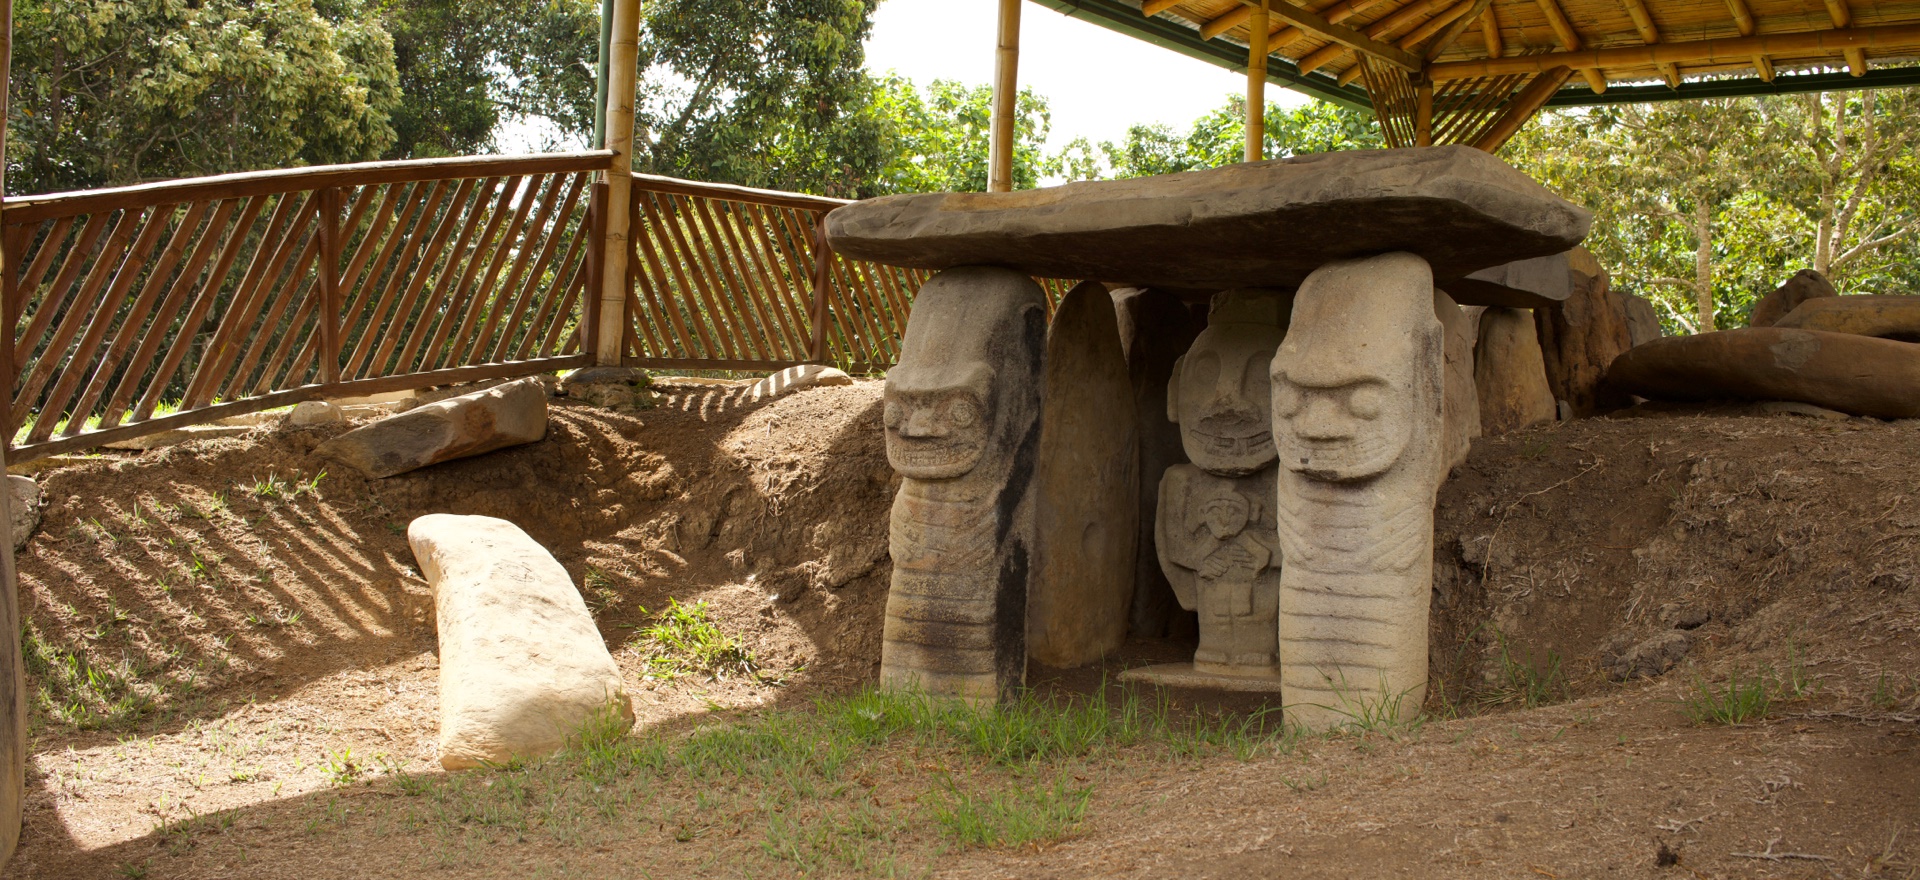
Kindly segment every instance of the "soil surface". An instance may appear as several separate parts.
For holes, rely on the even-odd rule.
[[[549,548],[580,585],[627,677],[642,727],[670,729],[710,715],[802,706],[873,682],[888,573],[886,514],[896,484],[881,444],[879,383],[866,381],[753,403],[736,385],[672,385],[664,406],[630,415],[555,400],[546,441],[373,482],[311,456],[312,447],[345,427],[274,430],[63,467],[38,476],[50,500],[43,525],[17,560],[27,633],[31,735],[26,829],[9,877],[694,876],[771,875],[753,843],[618,836],[578,848],[512,842],[434,862],[416,837],[352,818],[356,799],[396,797],[389,786],[346,786],[355,780],[436,775],[437,670],[431,598],[403,538],[407,522],[432,511],[503,516]],[[1915,876],[1920,862],[1920,424],[1703,410],[1575,421],[1482,440],[1442,489],[1436,521],[1432,671],[1426,723],[1410,728],[1309,740],[1289,752],[1171,763],[1124,756],[1086,771],[1093,794],[1084,818],[1063,838],[1018,848],[948,846],[906,873],[961,877],[1230,876]],[[659,676],[637,634],[669,602],[707,602],[714,621],[754,656],[755,674]],[[1031,671],[1039,691],[1090,693],[1124,666],[1180,657],[1189,644],[1140,641],[1100,668]],[[1697,722],[1685,709],[1711,689],[1764,678],[1776,696],[1766,718],[1732,725]],[[182,822],[208,823],[207,844],[179,846]]]

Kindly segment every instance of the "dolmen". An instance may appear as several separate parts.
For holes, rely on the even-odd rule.
[[[1113,643],[1105,622],[1098,638],[1053,632],[1048,627],[1126,620],[1136,588],[1097,589],[1036,573],[1035,547],[1045,547],[1045,567],[1131,576],[1139,567],[1109,554],[1154,553],[1181,606],[1197,615],[1199,646],[1191,662],[1129,670],[1126,676],[1173,686],[1275,692],[1292,722],[1324,729],[1362,718],[1412,718],[1425,694],[1433,501],[1462,435],[1447,422],[1449,390],[1473,393],[1472,369],[1448,378],[1446,310],[1461,305],[1537,308],[1567,297],[1567,284],[1550,276],[1586,234],[1592,217],[1487,153],[1459,146],[1310,155],[1179,174],[1006,193],[896,195],[845,205],[826,216],[831,247],[849,257],[935,272],[917,294],[898,365],[887,376],[884,423],[889,461],[903,478],[890,518],[894,569],[883,632],[881,685],[990,704],[1022,687],[1031,644],[1042,661]],[[1036,478],[1061,454],[1042,423],[1066,395],[1091,395],[1111,382],[1090,374],[1083,387],[1047,370],[1047,300],[1034,276],[1152,289],[1210,306],[1209,323],[1172,367],[1163,398],[1188,460],[1138,475],[1156,490],[1151,544],[1110,539],[1085,512],[1035,519]],[[1116,523],[1129,521],[1108,480],[1087,480],[1082,506],[1113,507]],[[1047,509],[1071,509],[1070,480],[1046,482]]]

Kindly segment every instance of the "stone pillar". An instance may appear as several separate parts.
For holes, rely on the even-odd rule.
[[[1176,617],[1185,616],[1158,561],[1154,527],[1161,477],[1170,466],[1187,463],[1178,425],[1168,418],[1167,389],[1176,361],[1188,350],[1204,321],[1195,319],[1186,303],[1168,292],[1145,288],[1128,288],[1112,292],[1121,344],[1127,362],[1138,429],[1140,466],[1135,570],[1129,614],[1131,634],[1151,638],[1167,637],[1176,627]],[[1191,633],[1191,622],[1183,628]]]
[[[1534,309],[1534,319],[1550,387],[1557,400],[1567,402],[1573,416],[1586,417],[1631,405],[1629,397],[1603,384],[1604,374],[1614,359],[1633,346],[1624,310],[1610,297],[1607,273],[1583,249],[1575,248],[1571,262],[1571,294],[1557,306]]]
[[[880,686],[991,703],[1009,695],[1024,682],[1026,605],[1033,527],[1032,485],[1039,445],[1040,382],[1046,331],[1046,303],[1043,291],[1025,274],[999,268],[961,267],[935,274],[917,293],[898,364],[886,377],[884,416],[888,459],[904,480],[892,506],[889,535],[893,569],[883,632]]]
[[[1283,700],[1290,721],[1320,731],[1363,717],[1401,720],[1417,715],[1426,692],[1433,508],[1445,461],[1442,446],[1445,368],[1444,330],[1433,309],[1431,269],[1423,259],[1405,252],[1331,263],[1309,275],[1296,295],[1290,332],[1272,362],[1274,437],[1281,464],[1278,480],[1278,538],[1285,564],[1281,574],[1279,626]]]
[[[1047,339],[1042,400],[1040,450],[1037,461],[1035,559],[1027,604],[1027,635],[1030,659],[1061,669],[1093,663],[1125,643],[1136,556],[1139,485],[1138,419],[1112,298],[1099,282],[1084,282],[1069,291],[1057,307]]]
[[[1161,566],[1183,608],[1198,612],[1199,644],[1192,664],[1129,671],[1128,676],[1163,683],[1257,689],[1247,679],[1277,686],[1277,613],[1281,563],[1272,503],[1275,454],[1267,368],[1286,331],[1287,297],[1276,290],[1230,290],[1216,295],[1208,326],[1174,368],[1167,395],[1167,416],[1179,424],[1184,450],[1192,463],[1168,467],[1161,480],[1156,518],[1156,548]],[[1221,679],[1217,685],[1195,679]]]
[[[1494,307],[1486,310],[1481,317],[1474,373],[1480,407],[1482,428],[1489,435],[1503,434],[1533,424],[1553,421],[1556,416],[1555,398],[1548,384],[1533,317],[1524,310]]]
[[[1475,381],[1475,364],[1476,325],[1467,312],[1446,293],[1436,288],[1433,292],[1434,310],[1444,329],[1445,374],[1444,381],[1444,420],[1442,448],[1445,472],[1465,462],[1471,448],[1471,441],[1481,436],[1480,406]]]

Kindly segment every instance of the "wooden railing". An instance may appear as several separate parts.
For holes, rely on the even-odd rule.
[[[380,163],[281,170],[7,200],[4,211],[4,306],[13,344],[0,346],[0,375],[15,376],[4,415],[11,461],[18,462],[81,447],[295,402],[547,371],[589,363],[580,327],[588,324],[598,231],[592,174],[607,167],[612,153],[591,151],[568,154]]]

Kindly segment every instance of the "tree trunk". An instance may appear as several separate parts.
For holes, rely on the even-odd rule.
[[[1699,332],[1709,332],[1716,329],[1715,310],[1712,281],[1711,218],[1711,207],[1705,198],[1698,198],[1695,202],[1693,217],[1696,240],[1696,268],[1695,291],[1697,311],[1699,318]]]

